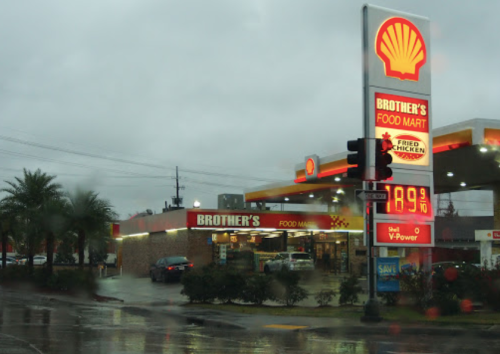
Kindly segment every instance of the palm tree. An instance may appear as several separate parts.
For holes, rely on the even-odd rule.
[[[86,236],[101,231],[107,225],[116,219],[116,213],[112,210],[112,206],[108,200],[99,198],[98,194],[92,191],[77,190],[75,193],[68,193],[67,195],[69,202],[69,214],[68,214],[70,226],[76,233],[78,238],[79,268],[83,270],[84,262],[84,252],[86,241]]]
[[[40,217],[40,224],[45,235],[45,239],[47,254],[47,270],[48,274],[52,274],[54,257],[54,248],[56,239],[62,237],[67,230],[67,218],[69,207],[67,200],[62,198],[53,198],[42,206]]]
[[[7,193],[7,196],[2,200],[9,205],[11,211],[15,213],[18,224],[21,230],[21,235],[28,254],[28,265],[32,270],[33,266],[33,258],[41,243],[44,236],[44,231],[40,222],[43,211],[47,204],[62,197],[61,185],[52,181],[57,177],[42,173],[39,168],[33,173],[24,169],[23,172],[23,178],[15,177],[15,181],[4,181],[11,187],[0,190]]]
[[[13,225],[15,222],[15,215],[8,204],[0,200],[0,232],[1,236],[2,256],[2,264],[1,266],[4,270],[6,266],[7,247],[9,238],[9,234],[13,232]]]

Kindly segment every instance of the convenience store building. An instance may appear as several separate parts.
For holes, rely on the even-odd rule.
[[[151,264],[160,258],[172,255],[185,255],[198,267],[212,262],[223,263],[232,256],[245,253],[252,254],[254,271],[262,271],[264,262],[282,251],[308,251],[320,266],[327,253],[333,270],[340,272],[351,272],[362,273],[366,262],[366,250],[363,244],[363,217],[328,213],[280,212],[257,210],[222,210],[182,209],[173,211],[131,219],[120,223],[121,245],[121,260],[124,272],[140,275],[147,275]]]

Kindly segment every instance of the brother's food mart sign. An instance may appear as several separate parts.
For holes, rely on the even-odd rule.
[[[219,228],[232,229],[230,228],[266,229],[289,230],[323,230],[348,231],[361,231],[363,228],[363,217],[342,216],[331,214],[310,214],[300,213],[296,214],[280,213],[239,212],[227,211],[200,211],[189,210],[187,217],[187,227],[192,228],[204,228],[208,229]]]

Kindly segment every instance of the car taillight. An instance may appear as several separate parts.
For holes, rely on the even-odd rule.
[[[189,264],[189,267],[193,267],[195,265],[193,264]]]
[[[175,268],[170,266],[166,268],[168,269],[166,270],[172,270]]]

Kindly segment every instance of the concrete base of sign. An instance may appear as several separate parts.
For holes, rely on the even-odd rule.
[[[379,257],[388,257],[388,247],[379,247]]]
[[[492,263],[492,242],[490,241],[480,241],[480,256],[481,266],[486,266],[487,269],[491,269],[494,265],[490,263]]]
[[[500,230],[475,230],[475,240],[480,242],[480,258],[481,266],[486,266],[487,269],[491,269],[497,266],[498,260],[499,262],[499,257],[493,257],[492,252],[493,241],[500,240]]]
[[[361,322],[381,322],[383,318],[380,315],[380,305],[377,299],[373,298],[368,300],[364,307],[365,314],[361,318]]]

